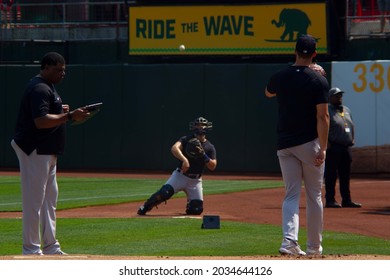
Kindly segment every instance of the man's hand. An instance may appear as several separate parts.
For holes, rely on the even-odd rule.
[[[70,112],[72,119],[72,120],[77,121],[81,121],[83,120],[90,115],[90,113],[89,111],[82,108],[78,108]]]
[[[189,169],[190,165],[188,160],[186,158],[183,162],[182,160],[182,165],[181,169],[183,173],[186,173]]]
[[[326,156],[326,150],[320,150],[317,154],[315,159],[314,162],[315,166],[320,166],[325,162]]]
[[[64,113],[68,113],[70,110],[70,106],[67,104],[63,104],[62,106]]]

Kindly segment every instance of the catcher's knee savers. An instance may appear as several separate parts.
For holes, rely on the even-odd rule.
[[[161,186],[160,190],[155,193],[145,202],[144,207],[147,210],[145,211],[149,211],[154,207],[164,202],[173,196],[174,192],[174,190],[172,186],[168,184]]]
[[[196,199],[194,200],[190,200],[187,204],[186,213],[190,215],[200,215],[203,211],[203,201],[201,200]]]
[[[172,186],[170,185],[164,185],[158,191],[153,194],[149,198],[138,210],[138,215],[144,215],[155,207],[161,203],[170,199],[175,192]]]

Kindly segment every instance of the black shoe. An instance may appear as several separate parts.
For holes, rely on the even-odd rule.
[[[147,211],[146,206],[145,208],[143,204],[138,210],[137,213],[139,215],[145,215],[148,210]]]
[[[325,208],[341,208],[341,205],[335,201],[331,202],[326,202]]]
[[[362,206],[362,204],[353,202],[351,201],[352,202],[348,202],[344,203],[343,201],[342,206],[344,208],[361,208]]]

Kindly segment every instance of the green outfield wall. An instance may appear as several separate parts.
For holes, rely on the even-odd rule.
[[[104,102],[102,110],[95,116],[82,125],[68,125],[67,134],[67,144],[65,154],[59,157],[59,169],[168,170],[174,168],[176,161],[170,153],[170,147],[179,137],[188,133],[189,122],[199,116],[203,116],[213,122],[213,130],[208,137],[217,147],[218,171],[233,172],[280,172],[276,154],[276,119],[277,111],[276,100],[266,98],[264,94],[266,83],[271,74],[288,64],[149,64],[127,65],[123,64],[103,65],[76,65],[68,64],[66,71],[66,79],[56,87],[64,102],[75,108],[90,103],[100,101]],[[0,65],[1,88],[0,95],[0,165],[4,168],[18,168],[17,158],[10,145],[13,134],[20,99],[26,83],[31,77],[39,72],[39,65]],[[324,67],[330,75],[330,64],[324,63]]]

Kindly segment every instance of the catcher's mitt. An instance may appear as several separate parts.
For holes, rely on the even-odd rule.
[[[185,148],[185,152],[189,157],[194,158],[202,158],[205,156],[205,152],[202,146],[200,141],[196,138],[191,138],[187,143]]]

